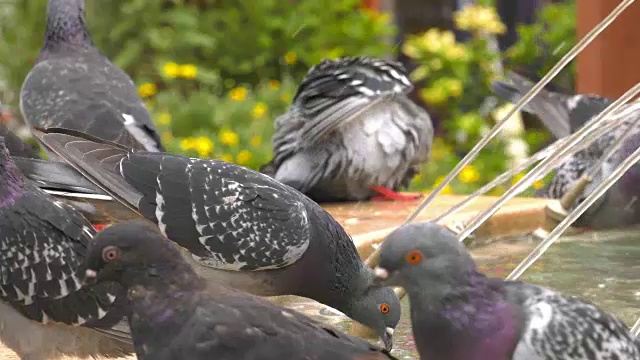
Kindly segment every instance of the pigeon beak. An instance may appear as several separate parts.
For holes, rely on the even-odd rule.
[[[394,328],[388,327],[386,327],[385,330],[384,334],[382,336],[382,340],[386,351],[391,351],[393,347],[393,340]]]
[[[372,282],[371,287],[386,287],[392,277],[388,270],[379,266],[374,269],[374,278]]]
[[[91,269],[87,269],[85,272],[82,286],[85,287],[90,286],[96,283],[97,277],[97,273],[96,271]]]

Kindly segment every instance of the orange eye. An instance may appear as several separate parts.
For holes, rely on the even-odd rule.
[[[410,252],[406,255],[406,259],[409,264],[414,265],[420,263],[422,259],[422,254],[419,250],[415,250]]]
[[[114,246],[108,246],[103,249],[102,253],[102,257],[104,261],[109,262],[116,260],[120,255],[120,249]]]
[[[390,311],[390,308],[388,304],[380,304],[379,309],[381,313],[386,314]]]

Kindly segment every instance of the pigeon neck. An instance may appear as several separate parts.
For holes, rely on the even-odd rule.
[[[11,205],[15,202],[15,200],[24,194],[24,180],[16,166],[10,158],[7,150],[4,146],[4,141],[2,137],[0,137],[0,208],[4,206]]]
[[[123,285],[130,288],[135,287],[153,288],[155,292],[159,292],[168,293],[168,295],[175,291],[184,291],[188,290],[199,289],[205,286],[204,280],[194,272],[192,268],[182,260],[178,262],[157,263],[138,268],[133,268],[127,271],[132,273],[123,275]]]
[[[467,281],[440,287],[416,287],[407,289],[411,305],[411,314],[415,338],[425,339],[417,344],[422,358],[460,360],[483,360],[511,358],[520,330],[519,320],[515,307],[504,299],[502,281],[495,279],[489,279],[474,269],[467,274]]]
[[[40,59],[46,58],[48,55],[69,52],[75,52],[92,49],[95,49],[94,45],[85,23],[84,14],[84,0],[50,0],[48,4],[47,17],[44,44],[40,55]]]

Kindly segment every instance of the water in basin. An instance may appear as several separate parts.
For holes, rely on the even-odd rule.
[[[640,313],[640,279],[636,276],[640,270],[640,247],[634,233],[626,232],[625,234],[607,238],[594,233],[562,239],[552,246],[543,257],[522,276],[521,280],[556,289],[567,295],[574,295],[595,303],[618,316],[631,327]],[[484,272],[495,277],[506,277],[534,246],[535,242],[529,239],[521,239],[512,241],[495,243],[472,251],[479,265]],[[295,309],[324,322],[332,324],[346,331],[350,329],[351,321],[336,311],[310,300],[289,296],[273,298],[279,304]],[[416,359],[417,355],[411,332],[408,307],[408,298],[403,300],[403,317],[395,333],[393,356],[405,359]]]

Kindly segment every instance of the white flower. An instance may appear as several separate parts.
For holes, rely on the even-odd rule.
[[[502,137],[507,139],[515,137],[520,137],[524,132],[524,127],[520,112],[516,112],[508,119],[501,131]],[[497,108],[493,111],[493,115],[496,121],[501,121],[514,107],[514,105],[510,103],[507,103],[502,106]]]
[[[511,166],[515,166],[519,165],[522,161],[526,160],[529,154],[529,145],[523,139],[519,138],[513,138],[508,141],[504,151],[511,160]]]

